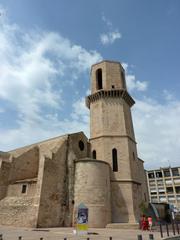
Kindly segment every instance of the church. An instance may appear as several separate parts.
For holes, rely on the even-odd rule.
[[[136,144],[131,113],[131,107],[136,103],[127,91],[125,76],[125,72],[122,66],[119,62],[105,60],[95,64],[91,68],[91,94],[86,97],[86,105],[90,111],[90,139],[87,138],[83,132],[78,132],[57,137],[7,152],[0,152],[0,225],[4,225],[28,227],[70,227],[75,225],[76,221],[77,206],[82,203],[88,207],[89,215],[88,223],[89,227],[96,227],[100,228],[124,225],[137,225],[140,215],[140,204],[148,202],[148,197],[146,183],[146,178],[142,160],[138,158]]]

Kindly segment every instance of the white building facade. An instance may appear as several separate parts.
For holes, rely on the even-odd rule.
[[[180,210],[180,167],[170,167],[166,168],[162,168],[153,170],[148,170],[147,173],[147,180],[148,186],[149,198],[151,203],[166,203],[171,204],[175,207]]]

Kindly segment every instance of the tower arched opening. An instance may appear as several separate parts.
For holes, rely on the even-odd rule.
[[[103,89],[102,74],[102,69],[100,68],[96,70],[96,86],[97,90]]]
[[[118,163],[117,154],[117,150],[118,149],[114,148],[112,150],[112,164],[113,172],[117,172],[118,170]]]
[[[92,153],[92,158],[95,159],[96,159],[96,150],[93,150]]]

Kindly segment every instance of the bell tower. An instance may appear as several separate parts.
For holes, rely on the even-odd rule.
[[[111,166],[111,207],[112,223],[137,223],[139,216],[139,199],[138,195],[140,192],[140,187],[141,185],[138,174],[138,159],[131,113],[131,108],[135,103],[133,99],[127,91],[125,77],[125,72],[122,66],[119,62],[109,61],[103,61],[92,66],[91,71],[91,94],[86,99],[86,104],[90,111],[90,141],[92,158],[105,161]]]

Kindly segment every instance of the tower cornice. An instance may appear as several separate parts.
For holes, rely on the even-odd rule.
[[[93,68],[93,67],[97,65],[99,65],[103,63],[113,63],[121,65],[122,68],[124,69],[119,61],[109,60],[104,59],[104,60],[101,61],[92,65],[91,68],[91,72]]]
[[[125,100],[125,101],[130,107],[134,105],[135,103],[134,99],[133,99],[125,89],[113,89],[111,90],[100,90],[86,97],[86,105],[89,109],[90,108],[90,104],[93,102],[97,101],[104,98],[120,98]]]
[[[95,139],[104,138],[109,138],[107,137],[113,138],[111,137],[116,138],[127,138],[133,142],[133,143],[137,144],[137,141],[136,143],[135,138],[134,140],[131,136],[127,135],[118,135],[120,134],[114,135],[115,134],[111,135],[113,134],[109,135],[111,134],[107,135],[101,135],[94,137],[93,137],[89,139],[90,141],[90,142]]]

